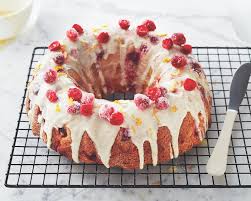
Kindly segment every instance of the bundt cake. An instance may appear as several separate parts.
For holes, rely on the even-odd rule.
[[[183,33],[175,33],[170,36],[156,32],[156,26],[153,21],[147,20],[132,29],[129,20],[120,20],[117,27],[109,28],[106,24],[88,31],[76,23],[66,33],[66,38],[61,41],[54,41],[49,46],[49,51],[33,70],[33,78],[28,87],[26,101],[26,106],[28,115],[34,135],[39,135],[50,148],[76,162],[103,164],[107,167],[120,167],[126,169],[143,168],[145,164],[157,164],[171,159],[199,144],[203,139],[210,124],[211,95],[205,75],[199,63],[191,57],[192,47],[187,42]],[[134,95],[124,100],[109,100],[104,98],[112,94],[129,92]]]

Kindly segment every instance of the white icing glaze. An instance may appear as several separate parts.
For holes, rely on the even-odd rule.
[[[151,67],[152,73],[149,83],[152,83],[156,76],[160,76],[159,86],[165,87],[170,90],[175,84],[178,89],[178,93],[169,93],[168,98],[170,106],[167,110],[156,110],[153,106],[146,110],[142,111],[137,108],[132,100],[122,100],[117,103],[112,103],[108,101],[100,99],[95,99],[95,108],[92,117],[85,117],[79,114],[73,115],[67,112],[68,99],[67,94],[68,89],[75,86],[72,80],[65,75],[60,76],[54,85],[46,84],[43,80],[43,75],[46,70],[55,66],[52,58],[55,53],[49,52],[40,63],[40,71],[30,84],[28,96],[32,104],[29,113],[30,120],[33,119],[34,110],[36,105],[40,107],[41,113],[38,120],[41,124],[41,129],[40,136],[45,131],[47,136],[47,146],[50,148],[53,128],[60,128],[65,125],[71,130],[72,148],[72,157],[75,162],[79,162],[79,147],[83,135],[86,131],[94,143],[98,153],[104,165],[109,168],[109,162],[112,146],[118,133],[120,126],[114,126],[104,120],[99,118],[98,114],[98,110],[101,105],[105,103],[113,104],[115,108],[122,112],[124,116],[124,122],[121,127],[128,128],[131,136],[131,140],[138,150],[140,162],[140,168],[144,167],[144,153],[143,146],[144,142],[149,141],[151,148],[153,165],[157,165],[158,157],[157,132],[159,127],[164,126],[168,127],[172,137],[172,141],[170,154],[171,158],[177,157],[179,153],[178,146],[178,141],[181,124],[189,111],[195,121],[196,126],[202,141],[202,134],[199,128],[200,121],[197,114],[201,113],[204,120],[204,127],[206,131],[208,126],[207,117],[201,95],[200,91],[196,89],[190,92],[184,90],[180,83],[183,80],[188,77],[194,79],[204,87],[207,97],[210,98],[210,94],[207,82],[205,78],[190,70],[189,64],[184,72],[174,78],[170,75],[178,71],[170,65],[172,64],[162,62],[165,57],[171,58],[172,55],[178,53],[176,50],[171,51],[163,50],[161,43],[153,46],[145,39],[136,35],[134,30],[130,31],[118,30],[108,30],[110,37],[109,42],[102,47],[105,52],[104,59],[120,50],[120,63],[123,70],[123,63],[125,58],[126,48],[132,42],[137,49],[143,43],[147,44],[151,48],[145,57],[149,57],[148,65],[142,65],[142,72],[138,78],[138,82],[142,82],[146,79],[147,72]],[[100,52],[100,48],[90,48],[89,46],[96,44],[95,34],[87,31],[80,38],[78,42],[73,43],[66,38],[63,42],[69,55],[72,49],[77,49],[79,58],[69,57],[70,62],[64,64],[64,68],[73,69],[82,76],[89,76],[93,79],[88,69],[96,62],[96,54]],[[56,104],[48,101],[45,95],[48,89],[56,90],[59,100],[57,104],[60,109],[60,113],[55,110]],[[38,84],[41,86],[37,95],[32,94],[32,87]],[[124,38],[124,44],[118,44],[118,38]],[[85,71],[80,71],[80,66],[85,66]],[[178,111],[172,111],[172,106],[176,107]],[[99,73],[102,81],[104,82],[101,71]],[[124,78],[120,83],[125,83]]]

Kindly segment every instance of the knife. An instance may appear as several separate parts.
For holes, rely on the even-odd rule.
[[[226,169],[228,150],[229,145],[233,126],[238,109],[240,105],[247,90],[248,85],[251,72],[251,63],[245,63],[238,68],[233,77],[230,89],[230,99],[229,104],[223,126],[215,147],[212,154],[209,159],[207,164],[206,169],[208,173],[209,174],[213,176],[220,176],[224,174],[226,170]]]

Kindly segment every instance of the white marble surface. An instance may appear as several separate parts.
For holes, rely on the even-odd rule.
[[[113,0],[99,1],[74,0],[70,1],[64,0],[43,0],[41,8],[41,12],[35,27],[27,33],[8,45],[0,48],[0,64],[1,68],[0,79],[0,89],[1,95],[0,104],[1,108],[0,123],[1,127],[0,132],[0,199],[5,201],[12,200],[34,200],[39,201],[54,200],[130,200],[219,200],[250,200],[251,194],[251,189],[139,189],[30,189],[11,189],[4,187],[4,180],[14,135],[16,124],[30,59],[33,48],[37,46],[44,46],[48,44],[52,41],[63,36],[66,27],[76,22],[87,26],[91,26],[103,23],[117,23],[117,20],[122,17],[127,17],[136,23],[146,18],[151,18],[155,20],[159,29],[171,32],[179,31],[185,33],[188,39],[193,45],[210,46],[247,46],[248,44],[239,40],[236,35],[232,26],[231,20],[228,16],[227,6],[224,5],[224,1],[209,1],[201,3],[197,7],[195,3],[202,2],[194,0],[178,5],[174,4],[169,1],[144,1],[144,5],[140,2],[132,0],[122,2]]]

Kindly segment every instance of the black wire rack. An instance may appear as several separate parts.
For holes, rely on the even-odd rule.
[[[233,187],[238,188],[251,187],[251,89],[251,83],[249,83],[248,89],[245,97],[240,107],[234,126],[229,150],[227,168],[226,173],[220,177],[213,177],[207,174],[205,167],[210,155],[215,145],[222,126],[229,99],[229,93],[230,83],[234,72],[239,67],[241,63],[251,62],[251,48],[247,47],[193,47],[193,55],[199,60],[203,67],[211,85],[213,96],[212,121],[211,128],[207,131],[207,136],[200,146],[194,148],[190,151],[166,163],[160,164],[154,167],[150,165],[141,170],[133,170],[129,171],[116,168],[107,169],[103,165],[93,164],[77,164],[69,160],[53,151],[48,149],[41,139],[32,135],[24,105],[28,82],[31,78],[31,71],[39,60],[47,51],[47,47],[38,47],[34,49],[31,60],[22,103],[17,125],[16,132],[8,166],[5,183],[7,187],[19,187],[38,188],[44,187],[77,188],[81,188],[85,187],[94,188],[99,187],[108,188],[159,188],[163,187],[176,188],[222,188]]]

